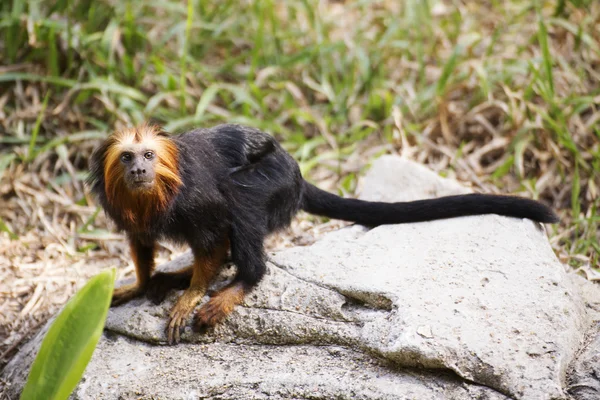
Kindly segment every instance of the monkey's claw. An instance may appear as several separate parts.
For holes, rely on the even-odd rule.
[[[199,300],[200,300],[205,292],[202,291],[187,289],[179,299],[170,314],[169,322],[167,328],[167,337],[169,345],[180,343],[180,330],[185,327],[188,318],[194,309]]]
[[[170,345],[180,343],[180,331],[185,325],[188,317],[191,311],[183,310],[174,310],[171,314],[169,323],[168,328],[168,342]]]

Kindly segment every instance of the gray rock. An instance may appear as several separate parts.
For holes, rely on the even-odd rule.
[[[568,392],[575,398],[579,400],[593,400],[600,399],[600,291],[597,285],[590,282],[579,276],[571,275],[574,282],[579,288],[582,295],[586,300],[588,313],[591,317],[591,323],[588,330],[584,335],[585,341],[582,347],[580,348],[570,366],[568,376]]]
[[[110,311],[105,333],[73,397],[79,399],[281,398],[402,399],[556,399],[572,397],[586,399],[597,390],[599,336],[592,298],[598,293],[595,286],[575,284],[554,256],[542,227],[530,221],[490,215],[374,228],[352,226],[330,234],[310,247],[292,248],[270,256],[267,276],[226,321],[208,334],[197,334],[187,327],[180,346],[164,346],[166,318],[178,295],[173,292],[160,307],[140,298]],[[443,179],[423,167],[389,155],[376,161],[364,182],[361,198],[374,200],[401,201],[466,192],[456,182]],[[26,345],[5,370],[2,378],[12,382],[11,393],[20,391],[40,337]],[[162,268],[175,269],[189,264],[192,257],[188,254]],[[224,285],[233,270],[228,267],[215,286]]]
[[[568,377],[568,392],[576,398],[580,400],[595,400],[600,399],[600,320],[597,320],[586,335],[586,341],[583,347],[577,354],[571,366],[572,368]]]
[[[360,182],[360,198],[364,200],[389,202],[402,201],[408,201],[468,193],[472,191],[461,185],[456,181],[442,178],[423,165],[395,156],[386,155],[379,158],[375,161],[366,175]]]
[[[180,344],[175,351],[171,348],[155,346],[119,337],[102,340],[95,355],[102,354],[100,362],[92,361],[73,398],[78,399],[102,398],[137,399],[141,398],[182,399],[214,398],[225,399],[271,399],[275,398],[318,399],[455,399],[474,398],[499,400],[507,398],[488,388],[467,384],[449,373],[420,373],[398,370],[384,362],[359,352],[341,346],[322,346],[300,345],[290,346],[246,345],[219,342],[208,345]],[[99,376],[103,379],[90,378]]]

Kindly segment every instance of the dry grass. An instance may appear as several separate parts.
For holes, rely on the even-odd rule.
[[[224,2],[201,6],[188,21],[185,4],[175,1],[162,6],[76,1],[71,9],[50,13],[44,2],[39,12],[25,7],[18,13],[8,4],[0,6],[0,30],[7,39],[0,45],[0,244],[0,363],[5,363],[21,342],[62,305],[88,278],[104,268],[119,266],[121,278],[134,272],[121,236],[110,231],[108,223],[83,186],[91,148],[112,129],[152,118],[174,131],[228,120],[253,125],[275,133],[300,162],[303,172],[324,188],[353,193],[358,177],[369,161],[381,153],[399,153],[486,192],[508,192],[541,199],[558,210],[563,222],[554,228],[550,239],[560,259],[594,279],[599,279],[598,215],[600,171],[600,90],[600,2],[565,2],[565,10],[556,14],[555,2],[545,2],[537,11],[533,2],[509,0],[482,2],[406,2],[378,1],[370,4],[335,2]],[[287,234],[270,241],[270,248],[309,243],[317,235],[340,225],[301,216]],[[163,245],[160,258],[169,260],[181,250]]]

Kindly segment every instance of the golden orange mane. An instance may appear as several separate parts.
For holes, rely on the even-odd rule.
[[[156,126],[144,124],[140,126],[115,132],[108,139],[104,162],[104,175],[105,191],[107,199],[115,211],[120,212],[124,221],[133,228],[144,229],[154,216],[164,211],[182,184],[178,168],[178,149],[169,136]],[[151,190],[140,192],[132,192],[127,188],[124,178],[124,167],[120,161],[121,154],[133,144],[142,144],[156,154],[157,160],[155,167],[155,183]]]

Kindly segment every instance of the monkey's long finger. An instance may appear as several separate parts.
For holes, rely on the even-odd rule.
[[[172,345],[174,343],[173,340],[174,327],[177,321],[177,319],[176,314],[175,316],[171,316],[167,330],[168,337],[168,341],[169,345]]]
[[[182,318],[178,318],[178,321],[175,327],[175,333],[174,331],[175,337],[175,342],[177,345],[180,341],[180,331],[182,326],[182,322],[185,320]]]

